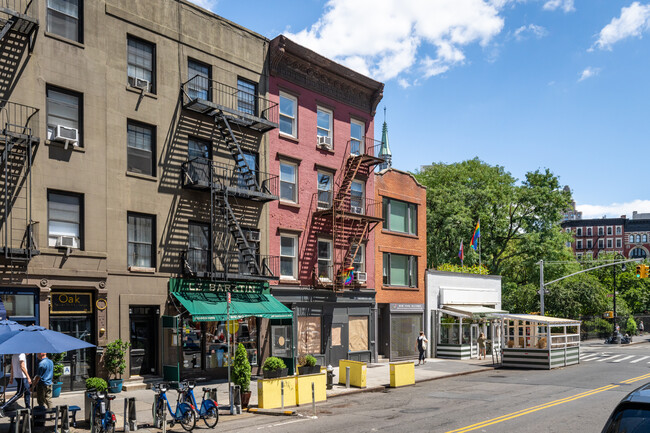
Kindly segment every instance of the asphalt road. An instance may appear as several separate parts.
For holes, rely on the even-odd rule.
[[[300,417],[281,417],[257,416],[220,424],[218,430],[223,431],[254,432],[267,431],[290,432],[433,432],[462,433],[471,431],[492,433],[511,432],[531,433],[547,432],[598,433],[618,401],[632,390],[650,381],[650,343],[630,346],[601,346],[583,348],[580,365],[548,371],[502,369],[422,383],[409,387],[376,393],[365,393],[336,398],[317,406],[317,418],[312,418],[309,408],[300,408]]]

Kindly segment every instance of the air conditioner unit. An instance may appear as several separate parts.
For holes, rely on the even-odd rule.
[[[75,236],[56,236],[55,248],[62,248],[79,249],[79,238]]]
[[[322,149],[326,149],[331,150],[332,148],[332,138],[327,136],[317,136],[317,147],[321,148]]]
[[[363,207],[359,206],[351,206],[350,209],[351,213],[359,214],[363,214]]]
[[[246,237],[248,241],[255,242],[260,242],[260,232],[254,231],[249,231],[246,233]]]
[[[355,281],[360,282],[367,282],[367,272],[356,272],[355,271],[354,276]]]
[[[142,79],[131,76],[128,77],[128,82],[131,87],[137,88],[144,91],[145,92],[149,92],[150,86],[150,82],[147,80]]]
[[[62,125],[57,125],[52,140],[54,141],[65,142],[65,147],[67,150],[68,145],[71,144],[75,147],[79,147],[79,133],[78,129],[64,126]]]

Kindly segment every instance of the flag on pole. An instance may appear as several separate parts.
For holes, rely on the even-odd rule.
[[[480,221],[479,221],[476,226],[471,240],[471,247],[475,250],[477,250],[478,245],[478,241],[480,237]]]
[[[463,246],[463,242],[461,239],[460,247],[458,255],[458,256],[460,259],[462,263],[464,259],[464,251]]]

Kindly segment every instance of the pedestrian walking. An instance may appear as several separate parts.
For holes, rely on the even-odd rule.
[[[9,378],[9,384],[12,384],[15,377],[17,384],[17,388],[16,392],[0,409],[0,417],[3,417],[5,410],[12,407],[15,402],[19,400],[20,397],[24,396],[25,405],[28,409],[32,406],[30,401],[31,395],[30,384],[31,386],[31,379],[27,370],[26,363],[26,357],[24,353],[12,355],[10,380]]]
[[[479,348],[479,355],[478,359],[485,359],[486,355],[486,346],[485,344],[486,340],[485,336],[483,332],[481,332],[477,340]]]
[[[420,335],[417,339],[416,346],[419,352],[418,365],[422,364],[426,364],[426,357],[425,355],[427,347],[428,340],[424,334],[424,331],[420,331]]]
[[[48,358],[46,353],[39,353],[37,356],[39,360],[37,374],[33,380],[32,387],[36,392],[38,406],[46,406],[49,409],[52,405],[51,401],[52,395],[53,371],[54,368],[53,361]]]
[[[638,330],[640,335],[642,335],[644,331],[644,324],[642,320],[639,321]]]

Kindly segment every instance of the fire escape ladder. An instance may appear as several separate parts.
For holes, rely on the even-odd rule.
[[[0,31],[0,41],[2,41],[12,28],[14,26],[15,20],[14,18],[7,20],[4,24],[4,25]]]
[[[228,200],[227,194],[225,194],[223,199],[224,203],[224,208],[226,215],[225,221],[229,232],[230,233],[239,252],[241,260],[239,264],[239,274],[243,273],[241,268],[243,265],[247,274],[258,275],[263,275],[257,259],[256,249],[252,247],[247,240],[245,234],[240,225],[237,217]]]
[[[352,181],[356,176],[362,164],[362,158],[359,156],[351,155],[348,159],[344,173],[341,176],[341,180],[338,186],[338,190],[336,194],[335,202],[337,206],[342,207],[344,203],[345,199],[349,197]]]
[[[252,188],[256,191],[261,191],[254,168],[249,167],[243,152],[227,118],[222,111],[218,111],[215,115],[215,123],[221,134],[226,144],[226,146],[231,154],[236,164],[237,169],[241,177],[241,184],[247,188]]]

